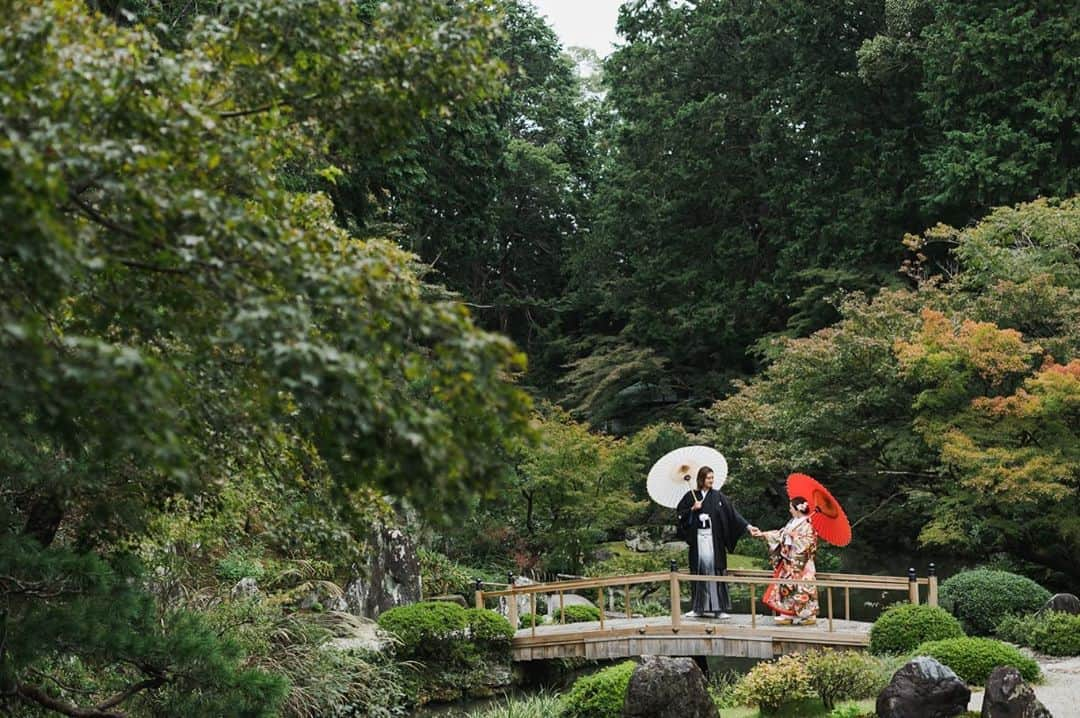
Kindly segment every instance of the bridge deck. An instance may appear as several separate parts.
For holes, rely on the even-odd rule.
[[[515,661],[541,660],[570,657],[593,659],[611,659],[644,655],[711,655],[770,659],[783,654],[824,647],[862,649],[868,647],[870,623],[841,620],[833,620],[833,631],[828,631],[828,619],[821,619],[813,626],[777,626],[771,617],[758,617],[756,628],[751,627],[750,615],[733,615],[730,619],[682,618],[679,628],[673,628],[670,617],[624,618],[605,619],[602,630],[599,622],[545,625],[518,630],[512,642],[512,654]]]

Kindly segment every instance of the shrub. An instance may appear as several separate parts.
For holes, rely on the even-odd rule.
[[[839,707],[833,709],[827,714],[826,718],[876,718],[876,712],[867,712],[855,704]]]
[[[913,654],[930,656],[952,669],[962,680],[971,685],[983,685],[994,668],[1000,666],[1011,666],[1016,668],[1025,680],[1034,681],[1040,679],[1040,670],[1038,664],[1032,659],[1024,655],[1015,647],[994,639],[973,637],[961,637],[927,642],[917,647]]]
[[[1028,578],[1004,571],[979,569],[956,574],[942,583],[940,591],[941,604],[960,620],[966,632],[972,635],[986,636],[991,634],[998,623],[1007,615],[1020,615],[1038,610],[1051,596],[1050,592]]]
[[[399,653],[404,656],[437,657],[445,653],[451,640],[465,635],[469,625],[466,609],[454,603],[448,602],[422,602],[388,610],[378,617],[379,626],[398,637],[401,642]]]
[[[547,616],[529,613],[524,613],[519,618],[519,628],[525,629],[526,628],[531,628],[533,624],[533,620],[535,617],[535,625],[540,626],[544,624]]]
[[[882,664],[872,656],[858,651],[838,651],[824,650],[810,652],[801,656],[809,677],[810,688],[818,695],[826,708],[832,709],[839,700],[857,700],[876,696],[887,684],[889,679]]]
[[[627,688],[636,663],[632,661],[626,661],[577,680],[569,692],[563,697],[559,715],[563,718],[621,718]]]
[[[777,710],[785,703],[812,697],[814,693],[810,685],[810,678],[805,664],[797,655],[786,655],[776,660],[757,664],[738,683],[734,692],[736,700],[742,705],[757,705],[765,712],[772,712]]]
[[[427,597],[450,594],[459,594],[468,597],[472,595],[474,583],[467,569],[449,558],[443,554],[425,549],[419,547],[417,554],[419,562],[423,595]]]
[[[897,604],[887,610],[874,622],[870,632],[870,651],[875,654],[896,653],[907,653],[924,642],[949,638],[963,637],[964,633],[958,620],[942,608],[923,605]]]
[[[245,578],[260,580],[267,574],[263,561],[257,556],[245,550],[237,549],[232,551],[217,562],[215,572],[220,579],[231,583],[235,583]]]
[[[482,642],[508,645],[513,637],[515,630],[504,616],[495,611],[477,608],[465,609],[466,621],[468,626],[469,634],[473,640]]]
[[[1030,647],[1042,653],[1057,656],[1073,656],[1080,655],[1080,616],[1057,612],[1049,612],[1022,617],[1007,616],[999,624],[995,632],[1001,639]]]
[[[596,606],[576,605],[565,606],[565,623],[572,623],[599,621],[600,617],[600,611]],[[555,615],[559,617],[560,613],[557,608]]]

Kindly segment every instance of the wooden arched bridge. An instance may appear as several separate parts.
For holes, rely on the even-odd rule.
[[[907,601],[918,604],[924,588],[926,603],[937,606],[938,586],[932,563],[928,577],[917,579],[914,569],[902,577],[831,573],[819,573],[816,580],[799,582],[818,586],[821,611],[815,625],[795,626],[776,624],[772,616],[759,614],[758,599],[771,580],[771,571],[733,568],[724,576],[702,576],[673,571],[598,578],[579,578],[509,587],[487,592],[479,582],[474,596],[477,608],[494,599],[505,600],[511,626],[519,623],[519,601],[528,600],[532,624],[517,631],[511,645],[515,662],[570,657],[612,659],[642,655],[708,655],[770,659],[779,655],[823,647],[862,649],[868,646],[870,623],[851,620],[851,590],[866,590],[907,593]],[[749,587],[749,613],[733,615],[730,619],[688,618],[681,613],[682,583],[712,581]],[[670,615],[647,617],[634,614],[631,596],[635,585],[667,583],[670,597]],[[601,610],[599,622],[565,623],[566,597],[571,594],[597,596]],[[604,612],[604,590],[622,590],[626,614]],[[554,623],[537,624],[537,596],[544,596],[554,605]],[[837,615],[842,603],[843,617]]]

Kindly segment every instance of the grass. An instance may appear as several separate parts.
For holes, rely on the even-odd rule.
[[[560,695],[542,692],[537,694],[522,698],[507,698],[502,704],[465,714],[465,718],[548,718],[557,714],[559,710]]]
[[[825,708],[819,699],[814,698],[785,704],[778,712],[762,714],[757,707],[721,708],[719,712],[720,718],[813,718],[827,716],[831,711]],[[861,712],[874,713],[876,699],[866,699],[859,701],[845,701],[838,703],[836,707],[857,706]]]

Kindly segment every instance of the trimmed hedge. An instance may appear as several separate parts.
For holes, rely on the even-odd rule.
[[[465,610],[469,635],[473,640],[483,642],[509,645],[514,635],[515,630],[504,616],[494,611],[480,608],[470,608]]]
[[[925,605],[899,604],[889,608],[874,622],[870,632],[870,651],[875,654],[892,654],[907,653],[924,642],[965,636],[964,632],[958,620],[944,609]]]
[[[959,619],[966,632],[972,635],[991,636],[997,624],[1008,615],[1021,615],[1034,612],[1047,602],[1051,596],[1050,592],[1030,579],[1005,571],[985,569],[977,569],[956,574],[942,583],[940,589],[940,604]]]
[[[1026,681],[1037,681],[1041,676],[1040,668],[1034,660],[1024,655],[1015,647],[995,639],[975,637],[962,637],[926,642],[915,649],[912,655],[923,655],[932,657],[950,668],[969,685],[984,685],[992,670],[999,666],[1014,666]]]
[[[562,700],[559,716],[563,718],[621,718],[627,689],[633,672],[637,664],[632,661],[626,661],[577,680]]]
[[[535,615],[535,625],[539,627],[545,623],[546,616],[541,614],[524,613],[519,618],[519,628],[524,629],[531,628],[533,624],[532,621]]]
[[[1057,656],[1080,656],[1080,616],[1058,612],[1048,612],[1024,617],[1008,616],[999,623],[996,632],[1000,639],[1027,646],[1045,654]]]
[[[398,637],[402,643],[398,653],[403,655],[438,656],[444,651],[447,643],[453,639],[466,636],[469,620],[465,609],[456,603],[437,601],[435,602],[424,602],[393,608],[381,614],[377,620],[380,627]]]
[[[578,605],[573,605],[569,606],[565,606],[565,623],[591,622],[600,620],[600,611],[596,606]],[[555,614],[555,620],[558,621],[560,617],[560,612],[557,608]]]

